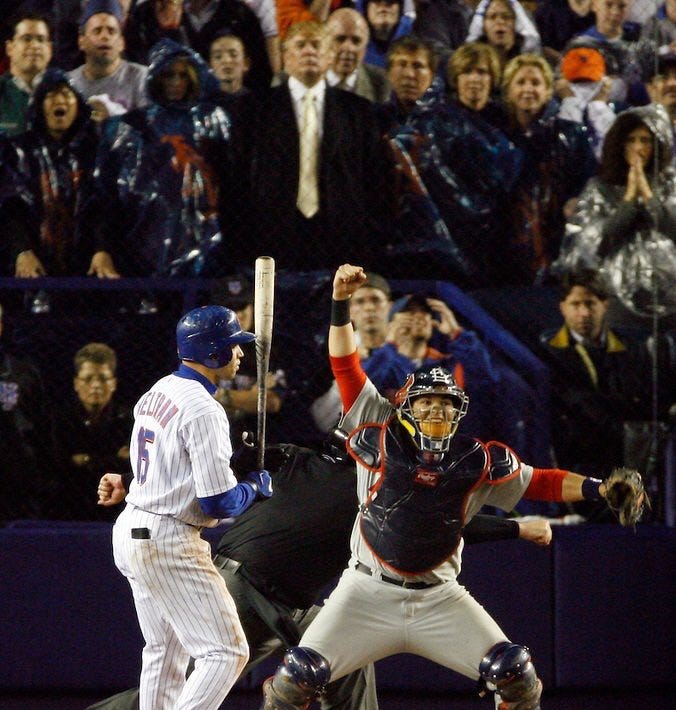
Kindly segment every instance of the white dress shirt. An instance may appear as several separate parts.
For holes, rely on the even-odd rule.
[[[299,133],[302,131],[303,99],[305,95],[311,88],[315,96],[315,104],[317,113],[320,141],[323,133],[323,123],[326,83],[324,79],[322,79],[312,87],[308,87],[298,80],[293,77],[289,77],[288,83],[298,127]]]

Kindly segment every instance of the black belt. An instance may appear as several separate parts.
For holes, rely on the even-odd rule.
[[[237,561],[219,554],[213,556],[212,560],[214,564],[217,568],[227,569],[235,573],[241,567],[241,563]]]
[[[383,575],[379,578],[384,582],[404,588],[417,590],[430,588],[436,586],[442,582],[440,581],[430,583],[424,582],[416,582],[405,580],[399,580]],[[373,571],[367,566],[360,562],[358,562],[355,568],[358,571],[373,577],[374,575]]]

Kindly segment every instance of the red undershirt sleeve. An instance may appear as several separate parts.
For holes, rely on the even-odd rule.
[[[357,351],[355,351],[349,355],[340,357],[334,357],[330,356],[331,367],[338,386],[344,411],[347,412],[355,402],[365,383],[367,378],[362,368]]]
[[[539,500],[560,502],[563,500],[562,495],[563,479],[568,475],[569,471],[558,469],[542,469],[534,468],[533,475],[531,481],[523,497],[530,500]]]

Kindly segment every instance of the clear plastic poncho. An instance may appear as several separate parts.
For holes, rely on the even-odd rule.
[[[656,174],[648,176],[654,198],[646,201],[623,201],[626,185],[611,185],[595,177],[590,179],[580,197],[574,214],[567,226],[565,240],[554,268],[559,272],[583,266],[600,269],[604,274],[614,294],[631,311],[640,315],[676,313],[676,171],[671,165]],[[669,118],[663,105],[651,105],[628,110],[638,115],[656,138],[656,150],[671,156],[673,136]],[[609,249],[603,245],[612,240],[613,247]]]

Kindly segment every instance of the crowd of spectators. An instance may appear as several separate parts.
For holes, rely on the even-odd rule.
[[[581,269],[595,269],[608,285],[609,317],[640,323],[644,340],[656,312],[666,335],[674,326],[676,263],[676,1],[618,0],[198,0],[29,0],[0,4],[2,55],[0,82],[0,277],[23,279],[66,276],[221,279],[223,284],[246,283],[257,255],[271,254],[280,270],[314,281],[346,259],[390,279],[448,281],[467,292],[512,287],[527,295],[514,303],[528,310],[529,294],[556,286]],[[446,359],[472,333],[431,292],[417,305],[448,341],[434,352]],[[369,357],[388,392],[402,385],[401,332],[384,324],[380,352]],[[225,408],[238,406],[242,434],[255,412],[255,378],[252,370],[233,391],[219,392]],[[472,361],[463,363],[469,392],[498,382],[480,340],[474,336]],[[283,416],[288,387],[281,362],[269,393],[270,414]],[[15,357],[6,365],[23,387],[37,387]],[[522,314],[506,325],[519,338]],[[391,316],[395,324],[410,310],[410,303]],[[249,303],[236,310],[246,319]],[[213,296],[227,303],[223,289]]]

